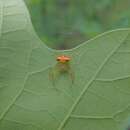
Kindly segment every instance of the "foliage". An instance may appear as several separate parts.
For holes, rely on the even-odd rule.
[[[129,27],[130,23],[129,24],[130,16],[130,7],[129,9],[130,1],[128,0],[26,0],[24,1],[28,3],[27,4],[31,14],[33,23],[36,30],[40,37],[46,44],[52,48],[60,49],[64,49],[71,48],[93,37],[98,34],[103,32],[107,30],[124,27]]]
[[[121,29],[105,33],[73,49],[65,51],[57,51],[46,47],[39,39],[32,28],[28,13],[22,0],[0,0],[0,130],[80,130],[82,127],[82,130],[119,130],[126,127],[126,123],[130,115],[130,59],[129,61],[130,53],[130,29]],[[71,62],[71,66],[74,70],[75,76],[74,84],[72,84],[68,75],[61,75],[55,86],[53,86],[48,76],[51,67],[53,67],[56,63],[55,57],[60,54],[64,54],[69,56],[72,58]]]

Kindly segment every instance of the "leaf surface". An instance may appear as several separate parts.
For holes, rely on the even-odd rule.
[[[130,29],[121,29],[105,33],[80,45],[73,49],[64,51],[58,51],[50,49],[43,44],[36,34],[32,26],[28,12],[25,5],[22,0],[0,0],[0,130],[81,130],[118,130],[124,128],[130,115],[130,33]],[[55,57],[61,54],[72,56],[71,67],[74,71],[75,77],[74,84],[72,84],[69,75],[63,75],[61,74],[54,87],[49,77],[50,68],[55,66],[56,62]]]

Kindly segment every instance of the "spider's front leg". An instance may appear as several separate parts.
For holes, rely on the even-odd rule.
[[[59,73],[58,69],[55,68],[57,67],[53,67],[52,69],[51,67],[49,74],[49,78],[52,83],[53,86],[55,86],[55,84],[56,80],[59,75]]]
[[[74,80],[75,78],[73,70],[70,68],[68,71],[68,73],[71,79],[72,83],[73,84],[74,84]]]

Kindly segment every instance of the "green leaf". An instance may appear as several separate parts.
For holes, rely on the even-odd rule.
[[[58,51],[50,49],[44,45],[35,33],[31,24],[28,12],[22,0],[0,0],[0,130],[81,130],[120,130],[127,127],[127,121],[130,116],[130,41],[130,29],[121,29],[105,33],[87,42],[80,45],[73,49],[64,51]],[[68,75],[61,75],[56,82],[55,86],[53,86],[52,82],[49,78],[50,67],[55,66],[56,62],[55,57],[61,54],[72,56],[71,66],[75,74],[75,80],[73,85]]]

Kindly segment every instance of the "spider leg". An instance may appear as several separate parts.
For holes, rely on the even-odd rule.
[[[56,80],[59,74],[59,71],[54,68],[51,68],[50,72],[49,73],[49,78],[52,83],[52,84],[57,90],[55,83],[56,85]]]
[[[68,71],[68,73],[71,79],[72,83],[73,85],[74,83],[74,78],[75,80],[74,73],[70,68]]]

